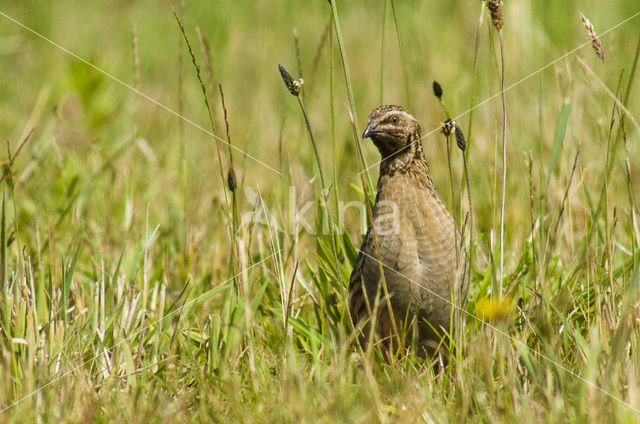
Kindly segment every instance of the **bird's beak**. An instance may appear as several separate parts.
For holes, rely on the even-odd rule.
[[[370,137],[376,133],[371,127],[371,125],[368,125],[365,130],[362,136],[363,140],[364,138],[368,138]]]

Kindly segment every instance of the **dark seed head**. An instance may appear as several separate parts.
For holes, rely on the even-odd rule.
[[[279,64],[278,67],[282,78],[287,88],[292,95],[297,96],[299,95],[301,90],[302,84],[302,80],[295,80],[291,75],[287,69],[283,66]]]
[[[490,12],[493,24],[497,30],[501,30],[504,25],[503,4],[502,0],[487,0],[487,6]]]
[[[227,179],[227,181],[228,187],[231,192],[235,192],[236,188],[237,188],[237,184],[235,172],[233,168],[230,168],[228,172]]]
[[[454,133],[456,126],[455,121],[451,120],[452,119],[447,119],[441,126],[441,132],[447,137],[448,137]]]
[[[435,96],[440,100],[443,94],[443,90],[441,86],[438,82],[434,80],[433,83],[433,92]]]
[[[455,127],[455,131],[456,141],[457,145],[461,151],[465,151],[467,145],[463,132],[460,128],[460,127],[456,125]]]

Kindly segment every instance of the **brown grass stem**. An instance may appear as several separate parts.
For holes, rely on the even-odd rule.
[[[224,94],[221,82],[218,82],[221,104],[223,110],[227,141],[227,145],[229,149],[229,168],[227,176],[227,185],[230,192],[231,190],[232,206],[232,217],[231,221],[232,225],[232,236],[231,240],[232,248],[232,263],[234,276],[240,272],[239,249],[237,240],[238,234],[238,215],[236,189],[237,189],[237,182],[236,175],[233,163],[232,144],[230,133],[230,129],[227,108],[225,102]],[[234,282],[238,290],[237,278],[234,277]]]
[[[188,38],[184,27],[176,11],[172,9],[174,15],[187,46],[193,65],[195,69],[197,78],[200,84],[200,87],[203,94],[203,98],[210,122],[213,133],[215,134],[216,128],[212,108],[210,104],[205,83],[204,82],[201,75],[201,70],[194,53]],[[221,186],[224,186],[224,171],[222,165],[222,157],[218,143],[214,139],[214,143],[218,159],[220,176],[220,180]],[[226,193],[223,189],[226,207],[229,208],[229,200]]]
[[[201,54],[206,77],[207,86],[212,97],[214,92],[213,77],[213,73],[211,65],[210,56],[210,46],[208,40],[201,32],[200,28],[196,26],[196,32],[200,46]],[[215,106],[212,102],[210,105],[211,107],[210,118],[214,134],[217,134],[217,126],[214,118],[216,115],[216,111]]]
[[[307,129],[312,145],[318,168],[319,177],[321,182],[322,194],[330,239],[332,252],[335,263],[337,276],[339,277],[340,273],[340,269],[336,245],[336,239],[334,233],[334,226],[331,217],[329,202],[329,191],[327,188],[323,172],[319,153],[308,115],[301,97],[296,95],[297,99],[304,118]]]
[[[451,145],[450,140],[451,134],[445,136],[446,141],[447,159],[449,177],[451,196],[451,200],[452,214],[455,220],[459,219],[458,218],[454,185],[453,176],[451,160]],[[454,231],[454,240],[456,248],[456,269],[459,264],[459,254],[458,235],[458,231]]]
[[[329,203],[329,191],[327,188],[320,157],[316,142],[310,122],[301,94],[303,83],[303,79],[295,80],[284,66],[278,65],[279,71],[285,85],[289,91],[297,100],[301,110],[312,145],[318,168],[318,173],[320,178],[324,211],[324,215],[326,218],[328,232],[329,234],[337,279],[340,277],[340,268],[337,251],[335,231],[335,226],[332,220]]]
[[[473,236],[473,226],[474,222],[473,217],[473,208],[470,183],[469,177],[468,162],[467,164],[466,150],[462,155],[464,171],[464,176],[466,184],[467,197],[469,205],[469,245],[467,253],[468,259],[468,277],[467,284],[469,284],[471,275],[470,273],[473,263],[474,252],[473,245],[474,241]]]

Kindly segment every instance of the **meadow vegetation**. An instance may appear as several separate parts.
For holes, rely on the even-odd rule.
[[[152,421],[279,422],[636,422],[640,417],[640,95],[636,69],[640,44],[640,9],[636,0],[506,1],[500,35],[482,1],[186,1],[40,2],[0,2],[0,129],[3,167],[0,232],[0,422]],[[408,351],[389,358],[380,351],[363,352],[356,344],[345,303],[349,276],[365,229],[360,207],[344,207],[373,198],[379,155],[369,140],[359,140],[369,109],[385,103],[402,104],[422,123],[424,149],[436,188],[471,242],[466,251],[472,267],[466,326],[446,342],[453,359],[444,372],[434,376],[432,364]],[[467,136],[468,191],[461,152],[439,132],[446,114],[432,89],[434,79],[443,86],[442,104]],[[500,93],[504,57],[506,127],[503,238],[501,228],[503,109]],[[285,88],[277,64],[303,80],[300,103]],[[604,61],[592,50],[579,12],[591,20],[600,38]],[[48,42],[12,19],[58,44]]]

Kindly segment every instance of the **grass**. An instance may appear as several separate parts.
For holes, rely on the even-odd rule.
[[[0,422],[57,421],[382,422],[445,421],[636,422],[640,414],[640,329],[637,325],[640,287],[640,141],[635,122],[640,114],[637,75],[640,16],[600,38],[607,57],[604,65],[588,45],[506,92],[508,173],[505,184],[504,245],[500,241],[502,101],[481,102],[501,91],[501,46],[485,6],[479,2],[331,2],[237,2],[231,7],[203,1],[109,4],[96,13],[92,5],[64,0],[49,6],[27,0],[0,7],[7,14],[217,135],[216,139],[0,16],[0,130],[4,137],[0,247]],[[481,103],[476,110],[455,120],[467,133],[468,194],[461,151],[451,148],[452,195],[445,139],[436,133],[422,140],[435,185],[451,211],[455,203],[461,228],[472,198],[471,286],[465,327],[452,338],[456,357],[443,373],[434,377],[431,365],[409,352],[387,361],[377,349],[363,352],[356,346],[345,303],[348,280],[363,232],[360,211],[348,204],[371,196],[377,168],[358,174],[380,158],[370,142],[357,140],[367,112],[381,101],[410,105],[427,135],[446,118],[431,89],[433,79],[442,83],[447,109],[454,117]],[[585,13],[600,33],[639,11],[634,0],[613,2],[506,2],[503,34],[506,87],[587,41],[579,12]],[[278,62],[304,75],[304,116],[281,82]],[[317,173],[321,165],[328,193],[325,199]],[[231,194],[227,182],[231,168],[238,188]],[[233,164],[220,139],[234,144]],[[184,34],[173,16],[172,5],[184,28]]]

